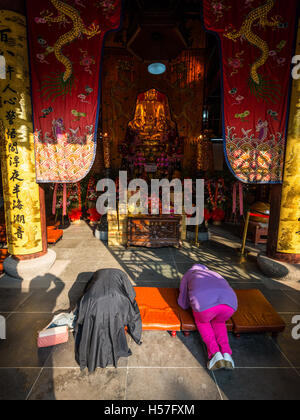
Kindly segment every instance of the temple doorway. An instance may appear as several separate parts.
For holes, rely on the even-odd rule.
[[[66,227],[84,219],[99,238],[109,241],[108,220],[97,213],[96,204],[99,194],[96,190],[97,181],[109,176],[117,185],[120,170],[127,171],[130,179],[143,178],[149,183],[154,178],[171,180],[176,177],[182,180],[201,178],[205,180],[205,223],[200,228],[204,238],[209,238],[209,228],[216,225],[227,226],[239,236],[243,225],[243,210],[253,205],[259,210],[269,212],[270,186],[245,185],[242,192],[235,187],[236,181],[225,162],[222,125],[221,94],[219,48],[215,37],[204,31],[198,1],[183,1],[175,2],[131,1],[125,2],[123,24],[120,31],[111,33],[106,37],[101,80],[102,94],[99,116],[98,146],[93,167],[87,177],[77,185],[68,185],[65,193],[62,186],[49,185],[45,186],[48,223],[48,235],[54,243],[62,236]],[[115,225],[111,228],[118,231],[119,240],[115,240],[116,232],[111,236],[113,244],[126,244],[126,226],[122,232],[125,222],[112,215]],[[165,70],[160,75],[149,72],[149,64],[160,63]],[[195,228],[183,234],[184,240],[188,237],[195,239]],[[237,210],[233,215],[233,206]],[[53,230],[53,226],[61,228]],[[260,226],[263,230],[268,226]]]

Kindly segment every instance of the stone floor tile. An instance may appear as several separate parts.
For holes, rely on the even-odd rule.
[[[159,262],[169,262],[167,261],[173,262],[173,258],[171,252],[169,248],[157,249],[133,248],[117,250],[109,250],[110,255],[118,260],[130,263],[131,262],[146,262],[150,261]]]
[[[199,255],[193,252],[186,250],[187,251],[175,250],[172,252],[175,262],[178,263],[195,264],[199,263]]]
[[[242,367],[261,368],[265,367],[269,368],[274,367],[290,367],[289,363],[284,356],[271,337],[267,334],[242,334],[240,338],[236,338],[233,334],[229,334],[230,343],[233,353],[233,358],[237,367]]]
[[[172,401],[205,400],[220,400],[220,395],[218,389],[211,375],[205,369],[199,368],[192,369],[186,368],[153,368],[149,369],[143,368],[130,368],[128,374],[126,396],[126,400],[168,400]]]
[[[225,371],[218,371],[214,373],[218,385],[224,399],[229,400],[266,400],[270,401],[285,400],[300,400],[300,377],[294,369],[258,369],[254,368],[252,369],[237,369],[231,372]]]
[[[85,239],[81,240],[83,238],[77,239],[78,245],[78,249],[76,249],[76,252],[80,253],[88,251],[106,253],[109,251],[108,250],[104,243],[98,240],[88,236]]]
[[[267,289],[263,284],[264,283],[258,282],[251,282],[253,283],[245,282],[232,282],[230,281],[229,283],[232,288],[238,290],[242,290],[255,289],[260,290],[264,295]]]
[[[297,324],[292,322],[294,317],[296,314],[292,314],[288,315],[281,315],[286,323],[286,328],[284,332],[277,337],[276,342],[280,350],[294,367],[300,368],[300,316],[297,314],[299,321],[297,321]]]
[[[64,271],[72,264],[72,260],[70,259],[60,259],[57,257],[56,261],[50,269],[48,273],[44,276],[45,278],[46,279],[48,275],[54,276],[60,279],[61,276]]]
[[[27,397],[39,374],[42,369],[36,368],[32,369],[26,368],[13,369],[5,368],[0,368],[0,400],[5,401],[25,400]]]
[[[0,340],[0,367],[12,367],[16,368],[23,367],[31,368],[42,367],[45,363],[52,351],[52,348],[42,349],[37,349],[37,340],[38,332],[42,330],[51,320],[51,314],[12,314],[7,320],[6,340]]]
[[[160,331],[144,331],[142,338],[143,344],[139,346],[133,342],[130,345],[133,355],[128,360],[128,366],[131,367],[187,367],[206,367],[206,358],[200,338],[199,334],[195,333],[192,334],[188,337],[184,337],[183,333],[178,333],[177,337],[173,338],[168,332]]]
[[[161,279],[155,280],[145,280],[137,279],[136,281],[132,281],[132,284],[137,287],[154,287],[175,288],[179,288],[180,284],[180,280],[178,279],[177,281],[176,279],[172,280],[164,280],[162,281]]]
[[[148,262],[142,265],[126,264],[126,268],[127,268],[134,274],[136,282],[140,281],[155,280],[157,281],[160,280],[163,282],[172,280],[177,281],[179,278],[177,269],[174,263],[164,263]]]
[[[294,290],[290,289],[292,290],[285,290],[285,294],[292,300],[300,305],[300,291],[298,290]],[[299,278],[300,276],[300,271],[299,273]],[[300,315],[300,312],[299,313]]]
[[[66,270],[62,273],[61,278],[61,280],[67,285],[71,285],[75,283],[82,283],[87,284],[92,277],[94,273],[94,271],[90,271],[82,269],[72,267],[68,267],[70,268]],[[93,267],[90,267],[91,270],[93,270]]]
[[[28,299],[31,294],[30,292],[25,293],[20,290],[14,289],[9,289],[1,288],[0,291],[0,312],[11,312],[13,311],[20,306],[20,304]]]
[[[95,271],[103,269],[115,269],[120,270],[124,272],[128,275],[130,281],[134,282],[135,278],[135,274],[132,270],[131,272],[131,268],[125,264],[119,263],[116,261],[109,260],[106,262],[104,262],[99,265],[97,265],[97,269]]]
[[[45,367],[49,368],[53,367],[54,368],[80,368],[75,358],[75,342],[73,333],[70,333],[68,342],[64,344],[54,347],[52,352],[50,356],[46,362]],[[128,358],[120,358],[118,362],[118,368],[123,368],[127,367],[128,362]]]
[[[77,238],[71,239],[67,239],[63,238],[51,249],[54,249],[54,251],[57,249],[62,248],[66,249],[66,248],[74,250],[80,247],[82,241]]]
[[[186,262],[184,263],[180,262],[176,262],[176,267],[178,271],[179,276],[182,278],[183,276],[194,264],[190,262]]]
[[[52,284],[49,289],[45,290],[37,290],[33,291],[31,295],[23,304],[18,307],[18,312],[41,312],[41,313],[45,312],[54,313],[64,311],[68,311],[74,308],[79,299],[82,297],[86,284],[79,282],[80,283],[68,284],[62,284],[58,285]]]
[[[66,248],[58,248],[54,246],[55,247],[49,247],[56,253],[57,259],[58,260],[67,260],[71,261],[71,260],[74,256],[74,249]]]
[[[64,231],[64,234],[63,239],[76,239],[81,238],[79,239],[86,238],[91,239],[94,241],[98,241],[100,246],[103,243],[96,239],[93,234],[93,231],[89,229],[84,228],[82,229],[73,229],[73,227],[70,229],[68,229]]]
[[[65,283],[59,282],[55,284],[52,283],[48,289],[44,289],[36,290],[32,292],[30,297],[18,308],[18,312],[34,312],[38,313],[41,312],[48,313],[52,313],[55,311],[57,300],[62,293],[65,287]]]
[[[85,371],[81,372],[79,368],[73,369],[68,369],[52,368],[50,369],[43,369],[39,379],[35,385],[31,394],[29,400],[124,400],[125,395],[126,377],[127,373],[126,369],[98,369],[94,374],[89,374]]]
[[[266,290],[265,295],[276,311],[281,312],[298,312],[300,315],[300,303],[295,302],[295,300],[290,298],[286,293],[285,291],[275,290]]]
[[[75,359],[75,346],[74,339],[72,334],[69,335],[69,340],[67,343],[63,344],[53,347],[53,350],[50,356],[47,360],[44,367],[49,368],[79,368],[78,364]]]
[[[75,276],[83,272],[94,272],[107,266],[119,266],[119,264],[114,260],[107,258],[106,259],[104,255],[102,256],[92,258],[88,257],[84,258],[85,257],[79,257],[75,260],[71,261],[67,268],[62,272],[60,276],[63,280],[65,276]],[[73,281],[76,281],[76,276],[75,278]]]
[[[292,316],[300,314],[300,290],[290,284],[282,284],[263,276],[252,257],[241,265],[235,250],[240,242],[237,238],[225,232],[213,231],[213,241],[200,244],[198,248],[189,243],[180,249],[170,248],[154,249],[117,247],[112,249],[94,238],[89,227],[83,222],[64,231],[64,238],[53,249],[57,254],[56,262],[48,274],[42,277],[44,290],[36,290],[34,286],[40,279],[36,279],[28,293],[15,289],[0,289],[0,310],[7,319],[7,340],[0,342],[0,398],[25,399],[34,384],[30,398],[35,399],[142,399],[146,400],[161,399],[183,400],[188,399],[220,399],[222,394],[224,399],[287,399],[299,396],[300,360],[300,341],[292,339]],[[239,340],[230,333],[230,340],[237,369],[233,372],[217,372],[210,374],[206,369],[206,351],[197,331],[186,338],[181,332],[175,339],[166,332],[143,332],[143,346],[138,346],[127,335],[133,355],[127,359],[120,359],[119,368],[100,369],[92,376],[80,372],[74,354],[74,339],[71,333],[68,343],[53,348],[37,350],[37,333],[51,321],[54,313],[68,310],[80,298],[87,283],[98,268],[117,268],[127,272],[134,285],[149,287],[179,287],[181,276],[196,263],[201,263],[223,275],[237,289],[256,288],[260,290],[283,317],[287,324],[286,330],[276,341],[266,334],[242,335]]]
[[[201,259],[197,263],[205,265],[210,269],[217,272],[224,277],[227,281],[232,282],[247,282],[247,283],[251,282],[255,283],[260,281],[259,279],[253,278],[244,274],[240,271],[238,267],[235,267],[228,263],[220,261],[218,267],[214,267],[216,265],[208,264],[205,260]],[[194,261],[184,262],[179,262],[175,261],[180,275],[183,276],[195,263]]]

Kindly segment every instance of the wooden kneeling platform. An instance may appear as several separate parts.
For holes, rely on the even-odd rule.
[[[234,332],[238,334],[245,333],[270,332],[276,335],[284,331],[286,326],[285,322],[282,319],[269,302],[259,290],[252,289],[250,290],[235,290],[238,298],[239,307],[237,312],[233,315],[232,319],[234,324]]]
[[[136,295],[136,300],[140,309],[143,326],[143,330],[156,330],[171,331],[174,337],[178,331],[182,331],[187,335],[192,331],[197,331],[193,315],[192,310],[184,311],[178,304],[179,289],[173,288],[159,288],[135,287]],[[239,303],[239,309],[227,323],[228,331],[238,335],[242,333],[269,332],[276,334],[283,332],[286,326],[285,323],[259,290],[235,290]]]

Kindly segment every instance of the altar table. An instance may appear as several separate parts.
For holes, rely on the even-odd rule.
[[[127,246],[139,246],[151,248],[157,248],[173,246],[178,247],[182,246],[181,238],[182,226],[182,216],[169,215],[147,216],[128,216],[128,239]]]

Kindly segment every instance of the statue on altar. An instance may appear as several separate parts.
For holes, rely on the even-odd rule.
[[[134,120],[129,123],[129,128],[137,132],[140,137],[149,140],[161,140],[164,134],[170,130],[175,128],[175,124],[171,120],[169,108],[165,95],[160,94],[157,90],[151,89],[138,97]]]
[[[181,169],[181,165],[183,158],[183,139],[179,138],[176,125],[171,119],[170,109],[167,96],[154,89],[152,89],[138,96],[134,118],[128,125],[128,128],[125,141],[120,146],[120,152],[123,157],[122,166],[130,170],[133,177],[142,177],[146,180],[150,180],[154,177],[162,178],[167,177],[171,178],[175,169]]]

